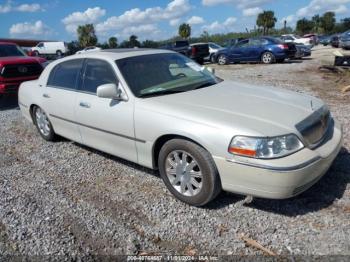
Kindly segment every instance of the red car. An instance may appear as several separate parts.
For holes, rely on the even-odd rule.
[[[0,42],[0,96],[4,94],[17,94],[19,85],[25,81],[33,80],[38,78],[46,65],[47,61],[43,58],[27,56],[23,50],[19,48],[16,44],[10,43]]]

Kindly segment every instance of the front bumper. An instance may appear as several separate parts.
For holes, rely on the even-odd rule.
[[[265,198],[278,199],[282,199],[292,197],[301,193],[309,188],[314,184],[326,173],[342,147],[342,130],[339,123],[335,121],[334,129],[329,138],[320,146],[313,150],[305,148],[296,153],[279,159],[265,160],[249,159],[235,156],[229,159],[214,157],[220,176],[223,190],[230,192]]]
[[[17,94],[18,90],[20,84],[19,83],[17,84],[18,83],[12,84],[13,83],[9,84],[0,84],[0,94]]]

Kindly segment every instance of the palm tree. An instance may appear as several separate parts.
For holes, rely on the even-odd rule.
[[[87,24],[85,25],[80,25],[77,29],[78,38],[80,46],[84,48],[89,46],[93,46],[97,44],[97,37],[95,33],[94,25],[92,24]]]
[[[191,33],[191,26],[189,24],[185,23],[184,23],[179,26],[178,32],[181,37],[186,39],[190,37]]]
[[[117,39],[116,37],[110,37],[108,41],[108,46],[111,48],[116,48],[118,46]]]
[[[140,43],[137,39],[139,38],[135,35],[131,35],[129,38],[129,43],[130,47],[140,47]]]
[[[274,27],[276,22],[277,22],[277,18],[274,16],[274,12],[272,11],[264,11],[258,15],[256,23],[258,27],[262,27],[263,29],[263,33],[264,35],[268,34],[268,30]]]

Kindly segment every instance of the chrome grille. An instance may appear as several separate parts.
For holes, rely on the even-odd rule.
[[[331,121],[330,113],[327,107],[324,106],[314,112],[308,117],[302,121],[298,123],[295,127],[300,132],[304,139],[308,144],[310,146],[314,145],[320,142],[326,134]]]
[[[39,76],[43,70],[42,66],[38,63],[34,63],[30,64],[21,64],[9,65],[5,65],[2,71],[1,76],[5,78],[14,78],[18,77],[35,76]]]

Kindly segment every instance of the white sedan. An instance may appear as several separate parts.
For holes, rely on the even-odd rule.
[[[342,145],[342,130],[340,125],[331,115],[326,105],[318,98],[270,87],[257,87],[238,82],[223,81],[185,56],[168,50],[120,49],[89,53],[67,57],[53,62],[46,67],[38,80],[21,83],[19,93],[19,105],[24,116],[35,124],[41,136],[48,141],[54,140],[57,134],[72,140],[153,169],[158,169],[166,186],[178,199],[195,206],[204,205],[216,197],[221,190],[252,196],[280,199],[294,196],[308,189],[324,175],[337,155]]]
[[[90,46],[91,47],[87,47],[82,50],[81,50],[75,53],[77,54],[81,54],[89,52],[99,51],[102,50],[100,47]]]
[[[286,34],[288,35],[283,35],[280,37],[284,42],[288,43],[293,42],[291,43],[302,44],[310,48],[314,47],[313,46],[313,41],[309,38],[300,37],[300,36],[292,34]]]

